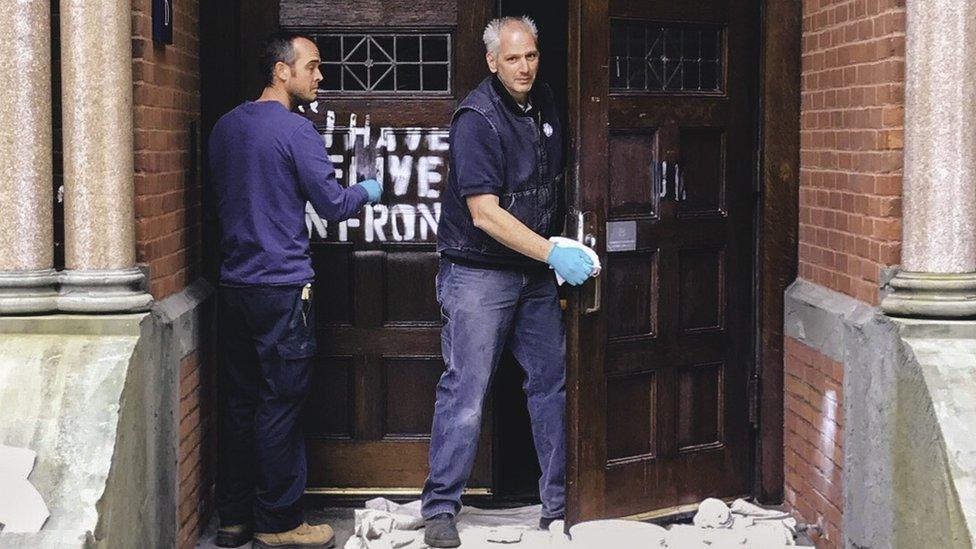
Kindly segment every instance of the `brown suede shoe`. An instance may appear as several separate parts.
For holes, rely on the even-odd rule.
[[[216,538],[216,545],[220,547],[239,547],[252,540],[252,531],[250,525],[246,524],[240,524],[238,525],[220,526],[217,531]]]
[[[254,533],[253,547],[257,549],[332,549],[335,544],[333,528],[326,524],[312,526],[307,523],[303,523],[297,527],[288,531],[276,533]]]

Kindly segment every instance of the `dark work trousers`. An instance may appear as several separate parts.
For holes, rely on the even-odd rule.
[[[314,310],[310,288],[303,300],[303,286],[220,287],[218,293],[219,381],[220,407],[219,430],[219,465],[216,493],[220,525],[253,524],[256,532],[269,533],[287,531],[301,524],[304,518],[300,500],[306,486],[306,454],[299,414],[309,388],[311,360],[316,348],[314,333]]]
[[[468,267],[442,258],[436,284],[438,298],[442,306],[442,349],[446,368],[438,382],[429,456],[430,472],[422,493],[422,514],[426,519],[442,513],[457,515],[461,507],[460,498],[469,476],[476,456],[484,402],[492,377],[504,349],[509,347],[527,375],[523,388],[527,397],[533,437],[542,475],[538,483],[544,518],[562,517],[565,512],[565,334],[554,275],[547,267],[525,270],[496,270]]]

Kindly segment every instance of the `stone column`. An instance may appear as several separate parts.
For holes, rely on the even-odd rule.
[[[0,179],[0,204],[4,204],[0,222],[0,314],[45,312],[55,309],[57,276],[53,268],[51,78],[50,65],[50,16],[48,3],[31,0],[4,0],[0,6],[0,80],[8,84],[0,100],[0,164],[4,167]]]
[[[894,291],[882,301],[882,308],[888,315],[936,318],[959,318],[976,316],[976,107],[976,0],[907,0],[904,176],[903,193],[903,245],[901,269],[890,283]]]
[[[65,271],[62,275],[59,308],[66,311],[85,312],[117,312],[146,310],[153,300],[144,290],[144,276],[135,263],[133,159],[133,124],[131,30],[131,0],[60,0],[62,64],[62,93],[65,188]]]

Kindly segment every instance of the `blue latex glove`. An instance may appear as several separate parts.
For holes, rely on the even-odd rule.
[[[382,186],[376,179],[369,179],[358,183],[367,191],[369,203],[375,203],[380,200],[382,193]]]
[[[579,248],[563,247],[554,245],[547,259],[547,263],[553,267],[560,276],[573,286],[578,286],[585,282],[592,272],[593,268],[593,264],[591,260],[585,252]]]

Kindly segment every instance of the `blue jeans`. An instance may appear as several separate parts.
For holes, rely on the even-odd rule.
[[[495,270],[469,267],[442,259],[437,277],[437,295],[442,307],[442,350],[446,368],[438,382],[429,456],[430,473],[423,490],[422,513],[426,519],[441,513],[456,515],[460,510],[460,498],[474,463],[480,431],[484,399],[503,350],[509,347],[527,375],[523,388],[527,397],[534,441],[542,474],[539,484],[543,518],[561,517],[565,512],[565,334],[554,275],[544,267],[528,270]]]

